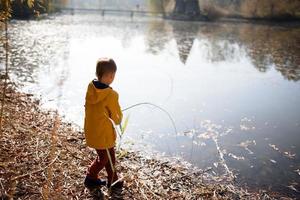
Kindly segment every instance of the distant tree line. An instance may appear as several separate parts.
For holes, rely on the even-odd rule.
[[[5,13],[9,13],[9,16],[13,18],[27,19],[35,16],[39,16],[41,14],[47,13],[51,12],[56,11],[56,7],[52,5],[67,3],[69,1],[67,0],[0,0],[0,13],[4,14]]]
[[[238,17],[254,19],[266,19],[283,20],[300,19],[300,0],[196,0],[199,4],[200,12],[212,19],[220,17]],[[52,5],[63,5],[70,4],[69,0],[0,0],[0,17],[3,16],[4,11],[9,11],[14,18],[28,18],[42,14],[56,11],[57,7]],[[184,2],[186,4],[194,0],[119,0],[73,0],[72,2],[76,4],[87,4],[91,5],[96,4],[104,5],[109,5],[117,7],[128,6],[143,9],[144,5],[148,7],[148,9],[168,13],[176,10],[175,2]]]
[[[255,19],[268,19],[281,20],[300,19],[300,0],[199,0],[200,7],[206,12],[209,14],[221,17],[223,16],[236,17],[248,18]]]
[[[200,11],[199,15],[203,15],[212,20],[223,17],[231,17],[252,19],[283,20],[300,20],[300,0],[148,0],[148,8],[158,11],[162,10],[167,13],[185,13],[189,14],[191,11],[195,11],[195,2],[198,2],[198,4]],[[194,9],[188,9],[188,5],[193,5],[190,7]]]

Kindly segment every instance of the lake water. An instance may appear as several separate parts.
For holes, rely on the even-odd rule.
[[[96,59],[104,56],[114,58],[118,66],[117,75],[112,87],[119,92],[121,107],[125,108],[137,103],[148,102],[155,104],[166,110],[172,117],[176,125],[176,133],[167,114],[152,106],[143,105],[124,112],[124,117],[129,116],[129,124],[123,139],[123,145],[148,152],[159,152],[167,156],[179,157],[201,168],[212,167],[212,173],[228,176],[237,175],[236,183],[276,191],[295,197],[300,195],[300,64],[300,28],[296,25],[270,25],[243,23],[231,23],[177,22],[151,18],[120,16],[103,16],[95,14],[74,13],[75,15],[64,14],[54,15],[40,21],[11,21],[9,34],[11,50],[10,61],[10,76],[20,84],[22,90],[41,96],[44,107],[58,109],[68,119],[81,126],[83,125],[85,92],[88,84],[94,77]],[[1,69],[3,69],[3,52],[1,52]]]

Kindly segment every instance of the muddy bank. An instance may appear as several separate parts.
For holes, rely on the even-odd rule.
[[[86,169],[95,155],[94,151],[86,147],[82,131],[71,123],[66,122],[54,111],[40,109],[39,100],[30,95],[18,92],[12,82],[8,83],[3,101],[4,82],[2,78],[0,82],[1,90],[1,106],[3,105],[2,127],[0,137],[1,148],[0,161],[0,179],[1,199],[92,199],[91,194],[84,188],[83,183]],[[117,168],[125,182],[123,190],[110,194],[106,188],[102,188],[104,199],[228,199],[271,199],[275,194],[268,194],[262,191],[258,193],[252,193],[237,187],[233,184],[233,180],[228,180],[224,177],[214,177],[210,175],[209,170],[205,171],[199,169],[189,168],[180,163],[175,163],[141,156],[138,152],[130,152],[123,150],[118,155]]]

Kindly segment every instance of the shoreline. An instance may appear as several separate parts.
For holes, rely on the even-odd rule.
[[[24,199],[92,199],[91,194],[84,188],[83,181],[87,167],[95,156],[94,150],[86,147],[83,132],[77,128],[71,123],[67,122],[54,111],[42,109],[39,100],[33,95],[20,92],[15,88],[14,83],[8,80],[4,102],[4,108],[0,138],[1,143],[0,170],[1,199],[13,199],[17,198]],[[278,194],[269,194],[263,191],[257,192],[250,192],[236,185],[233,180],[225,180],[226,177],[213,177],[208,170],[203,170],[186,166],[182,163],[176,163],[169,160],[165,161],[157,158],[148,158],[137,152],[123,150],[117,153],[117,169],[125,182],[123,191],[111,194],[110,198],[121,199],[232,199],[278,199]],[[103,186],[103,198],[108,200],[110,192]],[[1,92],[1,107],[3,93],[4,81],[3,76],[0,80]],[[105,173],[101,171],[101,176],[105,178]]]
[[[290,18],[284,19],[278,18],[271,19],[273,18],[262,18],[256,17],[250,18],[238,16],[227,16],[219,17],[215,19],[209,19],[207,15],[201,15],[197,18],[193,19],[189,19],[189,17],[185,16],[182,17],[174,15],[174,16],[171,15],[169,16],[162,17],[158,16],[143,16],[141,17],[152,18],[152,17],[168,21],[180,21],[184,22],[215,23],[234,23],[241,24],[243,23],[256,25],[285,26],[292,26],[299,27],[300,25],[300,18]],[[9,20],[11,20],[29,21],[34,20],[41,20],[46,19],[52,16],[59,15],[67,14],[69,15],[74,15],[74,13],[72,14],[72,13],[68,11],[61,10],[59,11],[48,13],[42,13],[37,16],[31,16],[27,18],[17,17],[13,17]],[[77,12],[80,13],[88,13],[90,12],[82,11]],[[106,16],[116,16],[113,14],[106,14]],[[92,14],[96,14],[100,15],[102,14],[96,12]],[[130,18],[132,17],[128,16],[126,17]],[[134,17],[132,18],[136,18],[138,17]]]

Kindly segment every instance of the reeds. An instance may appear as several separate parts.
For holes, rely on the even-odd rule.
[[[47,181],[42,191],[42,193],[43,199],[44,199],[48,200],[51,192],[51,190],[53,183],[53,168],[52,166],[58,157],[56,154],[57,149],[56,148],[57,144],[57,140],[58,136],[57,137],[57,132],[59,128],[60,122],[57,110],[55,113],[55,118],[53,128],[51,134],[51,143],[50,154],[49,158],[51,162],[50,163],[45,169],[47,169]]]
[[[11,8],[10,1],[8,0],[1,0],[0,11],[0,29],[3,23],[4,25],[4,39],[2,39],[2,36],[0,41],[4,42],[3,43],[3,48],[5,51],[5,65],[4,80],[3,91],[1,100],[0,117],[0,139],[2,136],[2,128],[3,118],[5,103],[6,92],[8,75],[9,55],[9,48],[8,29],[8,20],[10,16]]]
[[[8,25],[7,20],[6,18],[4,22],[5,28],[5,38],[3,46],[4,46],[5,52],[5,68],[4,81],[2,97],[1,101],[0,118],[0,137],[2,137],[2,125],[4,110],[5,104],[6,90],[7,86],[8,70],[8,56],[9,52],[8,45]]]

